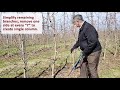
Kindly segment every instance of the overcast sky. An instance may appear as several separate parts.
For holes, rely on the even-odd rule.
[[[99,28],[102,29],[105,27],[106,27],[106,21],[105,23],[106,17],[106,12],[93,12],[93,21],[96,22],[95,26],[97,29],[98,25],[98,15],[99,17]],[[63,15],[64,17],[64,12],[54,12],[55,14],[56,22],[57,24],[61,24],[61,21],[63,25],[63,19],[64,21]],[[92,22],[89,20],[90,18],[91,20],[90,16],[90,12],[75,12],[75,14],[81,14],[83,16],[84,20],[90,23]],[[66,12],[66,25],[71,25],[71,21],[73,12]],[[117,27],[119,27],[120,25],[120,17],[119,19],[120,15],[119,13],[116,14],[117,22]],[[108,12],[111,13],[115,13],[113,12]],[[89,18],[89,19],[88,20],[87,15]],[[43,13],[46,14],[46,12]],[[51,11],[50,13],[52,13]]]

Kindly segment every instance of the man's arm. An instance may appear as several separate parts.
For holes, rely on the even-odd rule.
[[[83,54],[86,55],[90,54],[92,51],[96,46],[98,39],[98,34],[96,30],[92,27],[93,28],[89,28],[86,32],[85,34],[88,41],[88,45],[87,48],[84,49]]]
[[[74,45],[71,49],[71,53],[72,53],[74,49],[78,48],[80,46],[79,43],[79,37],[78,39]]]
[[[79,47],[80,46],[79,41],[79,37],[78,39],[74,45],[73,48],[75,49]]]

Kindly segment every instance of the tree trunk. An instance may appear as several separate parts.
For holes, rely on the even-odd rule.
[[[116,13],[114,13],[114,16],[115,28],[114,34],[115,38],[115,49],[114,56],[114,60],[115,60],[117,53],[117,46],[118,48],[117,41],[118,37],[117,36],[117,30],[116,23],[117,25],[116,20]]]
[[[63,34],[64,40],[64,49],[66,47],[66,43],[65,32],[65,17],[66,13],[64,11],[64,24],[63,22],[64,26],[63,24],[64,28],[64,32]]]
[[[43,43],[45,49],[45,27],[44,22],[45,24],[43,13],[42,13],[43,25]]]
[[[7,49],[7,54],[9,57],[9,35],[7,33],[6,37]]]
[[[106,52],[107,44],[108,43],[107,40],[106,30],[104,28],[104,41],[105,39],[104,44],[104,53],[103,58],[105,61],[106,56]],[[106,14],[106,18],[107,30],[108,28],[108,11]]]
[[[47,39],[47,46],[49,43],[48,44],[49,40],[48,38],[50,37],[48,36],[49,34],[49,12],[47,12],[47,37],[46,35]]]
[[[93,12],[90,12],[91,18],[91,24],[94,25],[93,18]]]
[[[25,40],[25,36],[26,35],[22,34],[22,44],[21,48],[22,54],[22,59],[24,63],[24,78],[27,78],[27,65],[26,52]]]
[[[57,45],[56,38],[56,34],[55,21],[55,17],[53,13],[52,17],[53,21],[52,23],[53,31],[54,44],[54,58],[52,66],[52,78],[54,78],[54,73],[55,63],[57,52]]]

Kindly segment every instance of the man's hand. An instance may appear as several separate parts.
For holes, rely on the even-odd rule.
[[[82,54],[83,59],[87,58],[87,56],[83,51]]]
[[[83,51],[82,54],[83,56],[87,56],[86,55]]]
[[[73,52],[74,48],[71,48],[71,54]]]

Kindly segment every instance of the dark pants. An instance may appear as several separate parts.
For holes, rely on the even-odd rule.
[[[82,65],[80,69],[80,78],[99,78],[97,70],[98,65],[101,52],[101,51],[102,50],[91,53],[88,57],[87,55],[87,58],[85,58]]]

